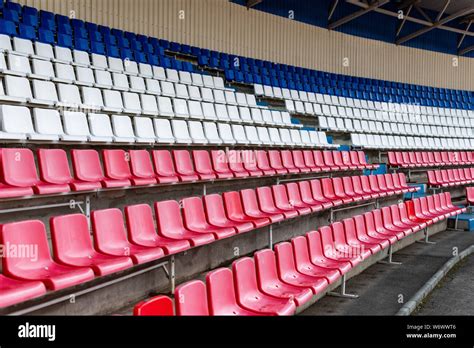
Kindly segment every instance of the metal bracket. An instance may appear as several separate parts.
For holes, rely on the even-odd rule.
[[[389,259],[387,260],[382,260],[378,262],[381,264],[397,265],[401,265],[403,263],[399,262],[393,261],[393,248],[391,243],[389,247],[389,252],[387,258]]]
[[[342,281],[340,287],[340,291],[338,292],[329,292],[328,295],[331,296],[345,298],[355,299],[359,298],[359,295],[355,294],[347,293],[346,290],[346,276],[345,273],[342,277]]]

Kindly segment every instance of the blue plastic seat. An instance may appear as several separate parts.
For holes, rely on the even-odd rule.
[[[106,54],[111,57],[118,58],[120,57],[120,55],[118,47],[106,44]]]
[[[19,14],[23,13],[22,12],[22,7],[20,4],[13,2],[9,1],[5,1],[4,4],[4,10],[6,9],[17,12]]]
[[[160,64],[158,56],[153,54],[148,54],[146,55],[148,63],[149,64],[153,66],[160,66]]]
[[[21,22],[20,21],[19,13],[16,11],[10,9],[4,8],[3,11],[3,19],[17,23]]]
[[[105,46],[102,42],[92,41],[91,42],[91,53],[97,54],[100,55],[104,55],[106,54],[105,50]]]
[[[89,33],[88,34],[92,45],[92,42],[102,43],[103,41],[102,35],[99,31],[95,30],[96,31],[91,30],[87,32]]]
[[[83,27],[78,27],[74,28],[74,35],[75,37],[79,37],[83,39],[88,39],[88,34],[87,30]]]
[[[0,34],[8,35],[11,36],[15,36],[17,35],[17,31],[16,26],[14,22],[3,19],[0,19]]]
[[[58,46],[65,47],[71,49],[73,49],[73,43],[72,36],[60,33],[59,34],[58,32],[57,41]]]
[[[89,42],[89,41],[90,40],[79,37],[75,37],[74,40],[74,48],[78,50],[83,51],[89,52],[90,51]]]
[[[52,31],[44,28],[39,28],[38,31],[38,38],[40,42],[52,45],[56,44],[55,43],[54,35]]]
[[[37,37],[36,36],[36,31],[34,27],[23,24],[20,23],[18,28],[19,32],[19,36],[24,39],[35,41]]]
[[[29,26],[36,28],[39,26],[39,22],[38,17],[37,15],[27,14],[23,14],[22,19],[22,23]]]
[[[71,25],[68,23],[58,23],[58,28],[57,26],[58,34],[64,34],[70,36],[72,36],[73,33]]]

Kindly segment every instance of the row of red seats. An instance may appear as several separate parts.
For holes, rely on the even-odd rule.
[[[125,208],[126,227],[121,209],[94,210],[91,215],[93,238],[92,242],[86,217],[80,213],[50,218],[50,227],[54,256],[54,261],[48,246],[46,230],[43,222],[34,220],[1,225],[1,241],[6,245],[38,245],[36,260],[26,257],[3,257],[3,273],[15,279],[43,282],[49,290],[57,290],[82,283],[94,278],[123,270],[138,264],[154,261],[166,255],[174,254],[191,248],[269,225],[273,223],[348,203],[406,192],[413,189],[406,185],[404,173],[382,175],[329,178],[245,190],[182,199],[181,203],[173,200],[154,203],[156,227],[151,207],[145,204],[129,206]],[[11,288],[13,292],[12,298],[18,303],[28,298],[18,285]],[[3,299],[3,304],[12,302]]]
[[[367,163],[364,152],[315,151],[285,150],[260,151],[246,150],[241,151],[233,150],[229,151],[217,150],[209,152],[204,150],[175,150],[171,152],[166,150],[154,150],[151,154],[146,150],[102,150],[102,163],[98,152],[94,150],[70,150],[71,158],[74,171],[72,176],[66,151],[59,149],[39,149],[37,153],[39,172],[38,176],[33,152],[28,149],[5,148],[0,150],[0,198],[28,196],[35,194],[48,194],[65,193],[71,191],[86,191],[104,188],[111,188],[209,180],[253,177],[305,173],[327,171],[337,171],[371,169],[378,167]]]
[[[474,152],[462,152],[457,152],[388,152],[389,165],[395,167],[407,168],[422,167],[440,166],[453,165],[451,166],[460,165],[470,165],[474,164]]]
[[[451,169],[432,171],[428,171],[428,182],[430,186],[436,186],[445,187],[466,185],[470,184],[474,182],[474,168],[459,168],[455,169]]]
[[[292,315],[297,307],[306,303],[315,295],[325,291],[329,284],[336,282],[353,267],[407,236],[422,230],[427,226],[452,216],[462,213],[466,209],[453,206],[449,193],[441,193],[376,210],[344,220],[308,233],[304,236],[295,237],[290,241],[277,244],[274,251],[267,249],[256,252],[253,258],[245,257],[234,261],[231,268],[221,268],[207,274],[206,283],[196,280],[187,282],[177,287],[175,293],[176,315],[186,316],[199,315]],[[134,307],[134,315],[174,315],[172,299],[162,295],[140,303]]]

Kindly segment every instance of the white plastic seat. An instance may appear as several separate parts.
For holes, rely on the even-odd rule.
[[[204,118],[201,102],[192,100],[188,100],[188,105],[190,117],[201,119]]]
[[[275,98],[275,97],[272,86],[264,85],[263,87],[263,91],[262,95],[269,98]]]
[[[115,72],[112,74],[113,82],[113,88],[117,90],[126,91],[127,91],[131,88],[130,87],[127,75],[120,73]]]
[[[177,97],[176,96],[175,88],[173,83],[166,81],[161,81],[161,91],[163,96],[167,96],[173,98]]]
[[[4,34],[0,34],[0,52],[6,52],[11,51],[13,50],[10,36]]]
[[[90,139],[92,141],[88,123],[87,119],[85,114],[81,112],[77,112],[65,111],[62,116],[64,131],[65,135],[63,136],[63,140],[68,141],[73,141],[86,142]]]
[[[212,122],[203,122],[204,131],[206,139],[207,139],[210,144],[222,144],[222,140],[220,139],[216,123]]]
[[[199,87],[190,85],[188,85],[189,98],[193,100],[201,101],[202,99],[200,92],[200,91]]]
[[[73,62],[73,59],[71,50],[69,48],[58,46],[54,46],[55,56],[55,60],[59,62],[70,64]]]
[[[283,94],[281,88],[277,87],[273,87],[272,90],[274,98],[281,99],[283,99]]]
[[[159,96],[158,98],[157,96],[158,105],[159,115],[163,116],[172,117],[175,115],[172,104],[170,98],[166,97]]]
[[[17,102],[24,103],[31,101],[33,98],[30,84],[28,79],[23,77],[13,76],[8,75],[4,77],[5,91],[5,96],[2,96],[0,99]]]
[[[306,146],[312,146],[312,144],[309,131],[307,130],[299,130],[302,144]]]
[[[190,73],[186,71],[179,71],[179,82],[184,84],[191,85],[192,83],[192,78]]]
[[[26,76],[32,73],[29,59],[27,56],[23,56],[10,53],[8,53],[7,56],[8,67],[8,71],[6,71],[6,73],[14,75],[22,76]]]
[[[262,141],[260,139],[258,135],[257,128],[254,126],[244,126],[246,137],[248,140],[250,144],[262,145]]]
[[[137,93],[144,93],[146,92],[146,88],[145,81],[142,77],[136,76],[130,76],[130,91]]]
[[[285,125],[285,122],[283,121],[282,114],[280,111],[273,110],[271,111],[272,117],[272,118],[275,124],[280,125]]]
[[[189,121],[188,124],[189,132],[193,143],[202,144],[206,144],[209,142],[208,141],[204,133],[204,131],[202,123],[198,121]]]
[[[89,113],[88,115],[89,127],[91,135],[91,140],[98,142],[112,142],[115,136],[114,136],[109,116],[105,114]]]
[[[119,91],[113,90],[104,90],[103,92],[104,106],[104,110],[111,112],[122,113],[124,108],[121,94]]]
[[[122,94],[123,98],[124,112],[132,114],[141,114],[142,110],[142,107],[140,103],[140,99],[139,94],[135,93],[127,92],[123,92]]]
[[[140,75],[145,78],[151,78],[153,77],[153,73],[152,66],[149,64],[143,63],[139,63],[138,65],[139,75]]]
[[[104,103],[101,91],[99,88],[87,87],[81,87],[82,91],[83,103],[87,108],[92,109],[102,110],[104,107]]]
[[[33,126],[29,109],[26,107],[6,105],[0,105],[0,121],[1,119],[0,138],[3,139],[11,139],[26,140],[30,135],[35,133]]]
[[[140,100],[142,109],[142,113],[146,115],[153,115],[155,116],[159,114],[157,102],[157,100],[155,96],[146,94],[140,94]]]
[[[155,131],[156,138],[158,143],[175,143],[176,141],[171,126],[170,120],[166,119],[156,118],[153,120]]]
[[[252,107],[258,107],[257,102],[255,96],[256,95],[250,94],[246,94],[247,105],[251,106]]]
[[[192,83],[192,84],[196,86],[203,87],[204,85],[202,77],[202,75],[197,73],[191,73]]]
[[[227,108],[228,113],[230,121],[233,122],[238,123],[243,121],[240,118],[239,110],[237,106],[233,105],[228,105]]]
[[[283,143],[287,144],[285,145],[293,146],[295,145],[291,137],[291,133],[290,133],[289,129],[281,128],[280,130],[279,128],[280,137]]]
[[[206,87],[211,88],[215,88],[214,81],[213,77],[209,75],[202,75],[203,81],[203,85]]]
[[[253,123],[253,121],[251,113],[249,108],[247,107],[238,107],[240,116],[240,119],[244,122],[249,123]]]
[[[284,145],[284,143],[281,139],[279,131],[279,129],[274,127],[269,127],[268,129],[271,141],[274,145],[280,146]]]
[[[184,120],[171,120],[171,126],[173,131],[174,139],[175,137],[177,143],[187,144],[191,144],[192,142],[191,136],[190,136],[188,127],[188,123]]]
[[[30,40],[25,39],[17,37],[13,37],[13,49],[17,55],[22,55],[29,56],[34,55],[34,51],[32,41]]]
[[[87,52],[78,50],[73,50],[73,56],[74,64],[78,66],[89,67],[91,64],[89,55]]]
[[[133,117],[133,121],[137,142],[144,143],[154,143],[156,140],[155,130],[154,129],[152,119],[145,117]]]
[[[271,111],[267,109],[262,109],[261,114],[262,114],[263,122],[268,125],[274,125],[277,123],[275,122],[274,122]]]
[[[236,99],[236,95],[235,92],[231,91],[224,91],[225,99],[227,104],[233,105],[237,105],[238,104]]]
[[[44,43],[37,41],[34,44],[35,54],[36,56],[41,58],[45,60],[53,60],[54,58],[54,54],[52,46],[49,44]]]
[[[214,97],[214,101],[215,103],[219,103],[226,104],[227,102],[224,93],[224,91],[215,89],[213,91]]]
[[[159,81],[155,79],[146,79],[145,84],[146,82],[146,92],[149,94],[157,95],[161,95],[161,87]]]
[[[30,77],[39,78],[49,80],[51,80],[55,78],[55,74],[54,70],[53,65],[50,61],[39,59],[32,59],[32,71],[33,75],[30,75]]]
[[[257,124],[259,124],[263,125],[265,122],[262,115],[261,109],[257,108],[252,108],[250,109],[252,121]]]
[[[290,131],[290,135],[293,143],[294,144],[297,146],[301,146],[305,144],[302,142],[300,130],[295,129],[291,129]]]
[[[285,100],[285,107],[287,111],[288,109],[288,112],[292,113],[296,113],[296,109],[293,101],[291,100]]]
[[[166,76],[168,81],[175,82],[179,82],[179,78],[178,71],[174,69],[167,68],[166,71]]]
[[[291,99],[291,93],[289,89],[287,88],[282,88],[282,94],[284,99]]]
[[[254,94],[258,96],[263,96],[264,94],[264,86],[260,84],[254,84]]]
[[[56,76],[54,80],[57,82],[61,82],[70,84],[77,80],[75,74],[74,69],[71,65],[67,64],[59,63],[55,63],[54,66],[56,74],[54,75]]]
[[[81,105],[82,103],[81,98],[78,87],[74,85],[64,84],[57,84],[57,89],[60,102],[61,105],[66,106],[73,107],[77,107]]]
[[[32,80],[32,84],[34,99],[33,103],[38,104],[47,105],[51,106],[56,105],[59,101],[57,93],[55,84],[50,81],[36,80]]]
[[[186,85],[178,83],[175,84],[176,97],[178,98],[187,99],[185,100],[189,99],[189,95],[188,90]]]
[[[225,122],[229,122],[230,120],[230,118],[228,112],[227,106],[223,104],[216,104],[214,105],[215,109],[215,112],[218,120]]]
[[[124,72],[124,64],[122,59],[108,56],[108,67],[110,71],[122,73]]]
[[[166,80],[166,75],[165,71],[163,67],[153,66],[153,76],[155,79],[162,80]]]
[[[265,145],[273,145],[273,142],[271,141],[269,133],[267,128],[265,127],[256,127],[257,131],[258,137],[261,143]]]
[[[217,126],[219,133],[220,138],[221,138],[223,143],[225,144],[229,144],[231,145],[236,144],[236,140],[234,138],[232,133],[232,129],[230,125],[226,123],[218,123]]]
[[[124,70],[127,74],[138,75],[139,71],[138,69],[138,65],[136,61],[131,60],[127,58],[127,59],[124,60]]]
[[[241,106],[248,106],[247,99],[245,94],[240,92],[236,92],[238,93],[235,93],[235,99],[238,105]]]
[[[214,76],[213,79],[214,87],[218,89],[225,89],[224,81],[222,77]]]
[[[33,121],[36,132],[40,135],[44,137],[48,137],[48,140],[55,141],[60,139],[67,141],[75,139],[68,139],[64,132],[59,113],[57,110],[48,109],[44,109],[35,108],[33,111]]]
[[[103,69],[101,70],[108,69],[108,63],[107,58],[106,56],[93,53],[91,56],[92,66],[97,69]]]
[[[111,119],[114,137],[114,142],[128,143],[132,143],[136,141],[135,136],[132,124],[130,117],[126,116],[116,115],[112,115]]]
[[[246,136],[244,128],[242,125],[232,124],[231,126],[233,135],[235,140],[237,144],[249,144],[249,141]]]
[[[110,72],[103,70],[94,70],[95,77],[95,81],[94,85],[95,87],[108,89],[112,88],[113,84],[112,79]]]
[[[174,99],[173,100],[174,114],[179,117],[184,117],[189,118],[190,114],[189,113],[188,105],[185,99],[176,99],[178,98]]]
[[[203,101],[210,102],[214,102],[215,100],[214,95],[212,89],[203,87],[199,90],[201,90],[201,96]]]

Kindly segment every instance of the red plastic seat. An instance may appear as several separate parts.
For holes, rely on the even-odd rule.
[[[380,190],[387,193],[389,195],[393,194],[392,190],[388,187],[386,182],[385,180],[385,176],[382,174],[378,174],[380,175],[376,175],[377,183]]]
[[[363,214],[366,230],[368,236],[372,238],[387,240],[392,244],[396,243],[398,240],[397,236],[395,234],[391,234],[389,233],[381,226],[376,227],[375,222],[374,216],[372,212],[368,212]],[[381,233],[381,232],[385,232],[386,233]]]
[[[173,305],[173,301],[168,297],[163,295],[159,295],[141,302],[135,305],[133,312],[133,316],[173,316],[174,314]]]
[[[304,162],[306,167],[310,169],[311,172],[320,172],[321,170],[316,164],[314,158],[313,152],[310,150],[304,150],[303,152]]]
[[[74,191],[91,190],[95,190],[102,187],[100,183],[91,183],[79,181],[73,179],[70,171],[69,164],[66,152],[61,149],[38,149],[38,160],[41,179],[45,182],[55,185],[64,185],[64,192],[69,191],[69,185]]]
[[[365,223],[364,216],[362,215],[358,215],[353,217],[355,230],[355,236],[350,230],[349,234],[351,238],[357,238],[360,242],[365,243],[370,247],[372,245],[378,245],[380,249],[384,249],[390,246],[390,239],[379,236],[373,236],[369,235],[368,230]],[[349,235],[346,232],[346,237]],[[345,228],[346,231],[348,230]]]
[[[10,278],[0,274],[0,308],[11,306],[43,295],[46,293],[46,289],[43,283],[39,281],[22,281]]]
[[[343,169],[336,165],[335,165],[333,157],[333,152],[331,151],[323,151],[322,153],[325,165],[330,168],[330,170],[334,171],[343,170],[347,170],[348,168]]]
[[[380,166],[379,165],[375,164],[369,164],[367,161],[367,159],[365,154],[363,151],[359,151],[357,152],[359,159],[359,163],[364,166],[367,168],[365,169],[376,169]]]
[[[281,210],[286,211],[297,211],[299,215],[303,215],[311,213],[311,209],[306,206],[298,206],[298,202],[290,201],[287,190],[285,185],[273,185],[272,188],[273,195],[276,207]]]
[[[344,204],[350,203],[354,201],[354,198],[353,198],[346,193],[344,187],[342,179],[343,178],[337,177],[332,179],[332,180],[334,191],[335,196],[343,201]]]
[[[340,170],[354,170],[357,168],[351,165],[348,165],[343,162],[342,153],[341,151],[333,151],[332,154],[334,165],[340,168]]]
[[[236,191],[222,193],[223,198],[227,215],[230,220],[239,223],[252,223],[256,228],[260,228],[268,225],[271,223],[270,219],[266,217],[262,218],[256,218],[248,216],[244,213],[244,209],[242,205],[242,200],[240,194]]]
[[[295,164],[293,160],[293,156],[291,155],[291,151],[287,150],[284,150],[280,152],[281,156],[281,160],[283,167],[284,168],[291,174],[299,173],[300,171],[299,169],[295,167]]]
[[[263,218],[268,219],[273,223],[275,223],[284,220],[285,216],[281,213],[277,213],[273,214],[263,212],[260,208],[257,197],[256,191],[252,189],[245,189],[240,192],[242,198],[242,202],[245,215],[246,215],[252,218],[261,219]]]
[[[350,151],[349,156],[350,154],[351,163],[356,166],[360,169],[369,169],[369,170],[378,168],[378,165],[373,165],[366,162],[365,154],[362,151],[362,156],[360,156],[359,157],[359,152],[355,151]],[[362,157],[362,161],[361,162],[361,157]]]
[[[316,205],[312,205],[303,201],[299,187],[300,186],[296,183],[289,183],[285,185],[287,190],[289,200],[294,207],[298,209],[304,209],[308,208],[313,212],[320,211],[322,208],[322,206],[318,204]]]
[[[229,163],[227,155],[225,151],[223,150],[212,150],[211,153],[212,164],[215,172],[218,178],[221,179],[229,179],[234,177],[234,175],[230,169],[229,167]]]
[[[124,222],[122,212],[118,209],[95,210],[91,213],[95,248],[99,251],[105,254],[115,256],[129,256],[135,264],[140,264],[156,260],[164,256],[163,250],[158,247],[146,247],[140,246],[130,243],[127,239],[127,233],[124,226]]]
[[[324,209],[327,209],[334,206],[334,202],[324,196],[322,185],[320,180],[315,179],[310,181],[310,184],[313,196],[314,199],[321,204],[322,204]]]
[[[332,226],[324,226],[319,228],[319,232],[321,239],[321,243],[323,248],[324,256],[329,259],[340,262],[349,262],[353,268],[361,262],[362,258],[357,255],[350,255],[344,250],[339,250],[335,243],[335,238],[334,240]]]
[[[311,231],[306,234],[306,238],[308,246],[309,256],[312,263],[316,265],[324,268],[333,269],[337,269],[341,275],[347,273],[352,267],[351,263],[348,261],[333,259],[327,257],[324,253],[324,247],[322,243],[321,235],[319,231]]]
[[[394,225],[401,228],[408,229],[412,232],[416,232],[420,230],[421,229],[419,225],[413,222],[409,221],[403,220],[401,214],[400,215],[400,210],[398,205],[391,205],[390,208],[391,217],[393,225]]]
[[[466,190],[466,196],[468,204],[472,205],[474,202],[474,187],[467,187]]]
[[[352,177],[343,177],[342,180],[343,188],[345,195],[351,198],[354,202],[360,201],[367,198],[362,194],[359,194],[354,191],[353,182]]]
[[[120,181],[120,186],[129,186],[131,182],[135,186],[153,185],[157,183],[156,179],[152,177],[144,178],[132,175],[130,167],[130,154],[123,150],[102,150],[105,172],[107,179],[105,181],[106,187],[111,181],[114,188]]]
[[[171,239],[158,234],[153,219],[153,215],[151,207],[146,204],[141,204],[124,207],[125,215],[129,240],[134,244],[146,247],[158,247],[163,249],[166,255],[175,254],[190,248],[190,243],[186,240]]]
[[[374,192],[378,193],[381,196],[379,197],[384,197],[388,195],[389,195],[388,191],[383,189],[379,187],[378,178],[378,176],[376,175],[369,175],[368,178],[370,186],[370,189]]]
[[[361,177],[359,176],[352,176],[354,177],[349,177],[347,178],[351,179],[352,185],[352,189],[355,195],[355,197],[359,197],[364,200],[366,200],[377,197],[372,194],[368,193],[367,193],[363,190],[362,186]],[[347,181],[343,180],[346,192],[351,193],[350,186],[346,186],[346,182]]]
[[[407,208],[405,203],[399,203],[398,206],[398,211],[400,219],[400,220],[405,226],[409,226],[415,232],[424,228],[427,226],[426,223],[422,223],[416,222],[410,219],[408,215]],[[393,209],[392,211],[392,216],[393,214]]]
[[[65,193],[70,191],[69,184],[52,184],[41,181],[38,177],[34,156],[31,150],[24,148],[2,148],[0,152],[2,167],[2,180],[4,185],[0,186],[1,190],[0,197],[14,197],[27,195],[31,195],[33,192],[40,195],[45,194]]]
[[[188,240],[192,247],[207,244],[212,242],[216,239],[212,233],[200,233],[191,231],[184,227],[184,223],[181,214],[179,203],[173,200],[168,200],[170,201],[155,202],[155,211],[158,230],[158,234],[164,237],[176,240]]]
[[[278,298],[268,295],[260,291],[257,284],[257,279],[254,261],[252,258],[244,257],[233,262],[232,267],[237,301],[240,306],[248,310],[253,311],[259,314],[285,316],[295,314],[296,306],[292,299]]]
[[[325,205],[315,199],[312,192],[310,182],[308,181],[299,181],[298,184],[299,191],[301,195],[301,199],[304,203],[310,205],[313,212],[322,210],[325,209]]]
[[[170,152],[166,150],[153,150],[152,154],[154,165],[155,172],[157,176],[158,183],[176,183],[180,181],[178,175],[175,170],[172,157]]]
[[[11,257],[7,254],[3,259],[3,274],[23,280],[42,281],[49,290],[59,290],[86,282],[94,279],[94,273],[91,268],[82,267],[82,268],[66,266],[60,264],[53,261],[50,252],[45,227],[41,221],[35,220],[3,224],[1,227],[1,239],[3,244],[18,250],[23,250],[25,246],[29,246],[29,252],[25,252]]]
[[[312,170],[306,166],[303,154],[301,150],[293,150],[292,153],[293,157],[294,165],[300,172],[309,172]]]
[[[389,228],[385,225],[383,217],[382,210],[378,209],[371,212],[373,216],[375,229],[378,233],[383,234],[389,236],[395,236],[399,240],[403,239],[406,235],[403,229],[395,228]],[[391,226],[388,223],[387,221],[387,226]]]
[[[295,210],[285,210],[281,209],[276,206],[271,187],[260,187],[256,189],[256,190],[260,208],[265,213],[274,215],[283,214],[286,220],[298,216],[298,212]]]
[[[372,198],[378,198],[382,196],[382,193],[376,191],[372,189],[370,182],[370,176],[361,176],[358,178],[360,178],[362,190],[367,194],[371,195]]]
[[[346,236],[346,233],[343,222],[336,222],[330,225],[333,232],[334,245],[336,249],[342,256],[350,258],[359,258],[364,260],[371,256],[372,254],[371,250],[365,249],[362,243],[357,243],[357,240],[351,239],[351,244]],[[351,225],[352,231],[348,231],[350,232],[355,233],[355,228],[353,224]]]
[[[244,222],[240,222],[234,221],[228,218],[224,204],[222,196],[218,194],[211,194],[203,197],[204,204],[206,211],[208,221],[211,225],[223,228],[232,228],[236,229],[237,233],[241,233],[250,231],[254,229],[254,225],[249,221]]]
[[[263,173],[263,174],[267,176],[271,176],[276,174],[276,170],[275,170],[271,168],[267,152],[263,150],[257,150],[256,153],[256,162],[258,169],[260,169]]]
[[[371,256],[367,253],[369,252],[374,255],[382,250],[381,245],[377,242],[370,241],[365,238],[367,240],[362,240],[358,238],[357,230],[356,225],[354,218],[349,218],[342,221],[345,239],[345,241],[348,245],[357,249],[364,259],[364,254],[367,257]],[[337,238],[336,233],[334,238]]]
[[[312,264],[309,253],[307,239],[303,236],[292,238],[291,242],[293,249],[295,260],[295,264],[297,269],[300,273],[305,274],[312,276],[324,278],[331,284],[338,280],[341,275],[338,269],[330,269],[326,267],[322,267],[318,265]]]
[[[99,156],[98,152],[94,150],[71,150],[71,156],[74,172],[74,176],[77,182],[83,182],[87,185],[98,188],[103,187],[104,175]]]
[[[209,316],[209,308],[207,298],[207,293],[206,284],[203,282],[198,280],[194,280],[185,283],[179,286],[175,289],[176,309],[176,316]]]
[[[384,176],[385,182],[387,189],[388,189],[396,194],[400,194],[405,192],[405,190],[401,189],[395,185],[395,183],[393,179],[394,176],[391,174],[385,174]]]
[[[134,180],[138,180],[143,182],[143,184],[149,183],[153,184],[157,183],[157,178],[153,166],[149,152],[146,150],[129,150],[130,167]]]
[[[350,170],[364,169],[363,165],[362,167],[357,161],[357,163],[353,163],[349,151],[336,151],[333,156],[334,158],[335,164],[338,165],[345,166],[349,167]]]
[[[275,244],[275,252],[277,263],[279,278],[285,283],[302,287],[307,287],[311,288],[314,294],[318,294],[326,289],[329,283],[327,279],[323,277],[317,277],[304,274],[299,272],[296,267],[293,249],[292,245],[287,242]]]
[[[125,256],[111,256],[97,252],[93,247],[87,219],[83,214],[73,214],[50,218],[52,244],[55,258],[61,264],[76,267],[89,267],[93,269],[96,275],[102,276],[110,274],[132,267],[133,263],[129,257]]]
[[[283,166],[282,159],[280,151],[275,150],[271,150],[267,152],[269,153],[268,154],[271,168],[276,171],[277,174],[287,174],[288,170]]]
[[[404,173],[399,173],[397,174],[393,174],[393,177],[398,176],[398,179],[400,183],[400,187],[403,189],[407,189],[409,193],[410,192],[415,192],[419,189],[416,187],[411,187],[407,184],[406,179],[406,177]],[[394,181],[395,183],[395,178]]]
[[[221,268],[211,272],[206,275],[206,280],[208,295],[209,310],[211,315],[216,316],[229,316],[233,315],[244,316],[254,316],[259,315],[257,312],[248,310],[241,307],[237,302],[235,289],[232,271],[227,268]]]
[[[194,167],[201,180],[212,180],[217,178],[217,176],[214,172],[214,170],[212,167],[211,159],[208,151],[202,150],[194,150],[193,153]]]
[[[397,154],[398,153],[389,151],[387,154],[388,158],[388,164],[393,167],[398,167],[400,164],[397,159]]]
[[[245,168],[244,165],[244,159],[242,155],[242,151],[234,150],[229,150],[228,153],[229,167],[230,169],[236,177],[241,178],[245,178],[251,176],[251,172],[250,174]]]
[[[193,232],[202,233],[212,233],[216,239],[221,239],[226,238],[235,234],[236,232],[233,227],[219,227],[213,226],[207,222],[206,215],[203,203],[200,197],[190,197],[182,200],[183,212],[184,223],[186,228]]]
[[[257,165],[257,161],[255,152],[252,150],[244,150],[240,152],[244,169],[251,175],[249,176],[258,177],[264,175],[263,171],[260,170]]]
[[[174,160],[174,163],[176,171],[179,176],[181,181],[188,182],[194,182],[199,180],[199,177],[194,168],[192,162],[191,157],[189,151],[185,150],[173,150],[172,152]]]
[[[334,190],[333,181],[331,178],[325,178],[321,179],[321,185],[324,197],[325,197],[332,202],[334,206],[338,206],[343,204],[344,203],[343,199],[341,199],[337,197]]]
[[[274,297],[288,299],[292,298],[297,306],[300,306],[308,302],[312,298],[313,293],[310,287],[302,287],[285,283],[280,280],[278,276],[276,261],[274,251],[267,249],[256,252],[254,258],[258,282],[259,290],[266,294]]]

